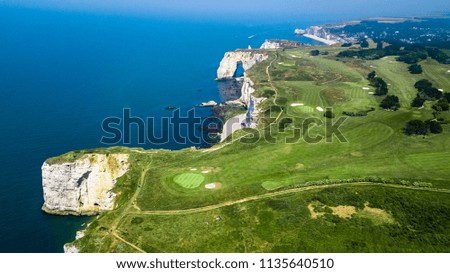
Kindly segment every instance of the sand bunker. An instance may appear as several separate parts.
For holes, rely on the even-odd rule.
[[[445,90],[441,89],[438,89],[438,91],[443,92]]]
[[[192,168],[189,170],[193,171],[197,171],[197,168]]]
[[[210,183],[205,185],[205,188],[208,189],[217,189],[221,188],[222,184],[220,182],[216,182],[214,183]]]
[[[318,106],[317,105],[316,110],[318,110],[320,112],[324,112],[324,109],[322,107]]]
[[[368,87],[364,87],[361,89],[366,90],[370,90],[370,88]]]
[[[205,170],[200,173],[206,174],[209,173],[209,170]]]
[[[374,92],[368,92],[368,94],[373,95],[376,93]]]
[[[291,106],[295,107],[300,106],[304,106],[304,104],[302,103],[292,103]]]

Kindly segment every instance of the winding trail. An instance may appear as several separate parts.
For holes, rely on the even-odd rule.
[[[147,172],[148,172],[153,161],[153,153],[150,153],[151,157],[150,161],[147,166],[143,171],[140,176],[138,184],[136,190],[131,199],[127,202],[118,216],[114,220],[111,225],[110,232],[112,236],[125,243],[139,252],[145,253],[145,251],[134,244],[130,243],[118,234],[117,228],[121,223],[125,216],[130,215],[130,209],[135,207],[136,201],[144,185]],[[139,151],[134,151],[137,152]]]
[[[429,191],[434,192],[449,193],[450,195],[450,190],[444,189],[428,188],[424,188],[405,186],[393,184],[384,184],[369,182],[354,182],[352,183],[345,183],[325,185],[315,186],[310,186],[290,189],[253,196],[252,196],[237,200],[229,201],[207,206],[197,208],[178,210],[145,211],[145,210],[132,214],[157,215],[178,215],[189,214],[208,211],[220,208],[257,200],[270,198],[284,195],[294,193],[309,191],[318,189],[331,188],[345,186],[378,186],[403,189]]]

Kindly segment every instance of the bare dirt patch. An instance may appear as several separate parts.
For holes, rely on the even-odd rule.
[[[297,163],[295,166],[295,169],[298,170],[304,170],[305,169],[305,165],[301,163]]]
[[[338,206],[336,207],[329,207],[333,210],[333,214],[338,216],[341,218],[351,218],[355,213],[356,215],[356,208],[353,206]]]
[[[216,182],[214,183],[210,183],[205,185],[206,190],[207,189],[211,189],[211,190],[215,189],[219,189],[223,186],[222,185],[220,182]]]
[[[373,208],[369,206],[369,202],[367,202],[363,205],[365,206],[361,214],[362,217],[366,217],[371,219],[374,223],[375,224],[390,224],[395,223],[395,220],[392,215],[389,214],[389,213],[382,209],[377,208]]]
[[[219,167],[209,167],[203,166],[200,168],[203,173],[216,173],[221,171],[221,168]]]
[[[362,157],[363,155],[361,152],[357,151],[353,151],[352,153],[351,151],[351,156],[356,157]]]
[[[324,215],[326,213],[322,212],[317,212],[316,213],[315,208],[318,207],[316,206],[321,204],[319,202],[315,202],[311,203],[307,206],[310,212],[312,220],[313,219],[317,219],[319,217]]]

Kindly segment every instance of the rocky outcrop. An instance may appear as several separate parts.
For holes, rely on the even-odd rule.
[[[305,44],[299,42],[287,40],[286,40],[270,39],[272,40],[267,40],[262,44],[260,48],[263,49],[281,49],[296,48],[305,46]]]
[[[44,204],[42,208],[45,212],[52,214],[91,215],[97,214],[103,211],[112,210],[114,207],[114,201],[116,194],[112,190],[118,178],[125,174],[129,167],[127,154],[87,154],[72,162],[58,163],[57,164],[45,162],[42,167],[42,179],[44,198]]]
[[[212,107],[217,105],[217,102],[216,102],[212,100],[207,102],[203,102],[198,106],[203,107]]]
[[[241,101],[246,105],[248,106],[250,105],[251,97],[255,90],[254,88],[254,84],[250,78],[246,76],[245,75],[241,91],[241,95],[240,100]]]
[[[223,58],[217,71],[217,79],[219,80],[226,79],[230,79],[234,77],[239,63],[241,63],[244,70],[245,71],[249,69],[257,63],[261,62],[267,59],[268,55],[266,52],[257,50],[238,50],[231,52],[226,52]]]

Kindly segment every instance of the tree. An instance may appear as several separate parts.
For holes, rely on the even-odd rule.
[[[434,120],[431,120],[426,123],[431,133],[436,134],[442,133],[443,130],[441,124],[438,122]]]
[[[273,90],[264,90],[262,94],[262,96],[268,98],[276,94],[275,93]]]
[[[425,99],[421,98],[418,94],[413,100],[411,104],[412,107],[422,107],[425,101]]]
[[[330,118],[330,119],[335,117],[334,113],[331,111],[333,110],[327,109],[324,114],[324,115],[326,118]]]
[[[378,96],[386,95],[388,92],[388,87],[386,83],[383,79],[379,77],[375,77],[370,80],[371,84],[371,86],[375,87],[376,89],[374,94]]]
[[[361,45],[360,43],[361,48],[368,48],[369,46],[369,44],[367,40],[365,40],[361,41]]]
[[[348,43],[344,43],[340,46],[343,47],[348,47],[352,46],[352,43],[350,42]]]
[[[377,44],[376,49],[378,50],[382,50],[383,48],[383,41],[378,41]]]
[[[313,56],[317,56],[321,53],[320,52],[319,50],[312,50],[311,52],[310,50],[310,55]]]
[[[432,83],[428,80],[426,79],[422,79],[418,81],[417,81],[414,86],[414,87],[420,91],[422,91],[428,88],[431,88],[432,87]]]
[[[448,111],[450,107],[449,108],[449,104],[447,100],[443,98],[441,99],[434,105],[433,106],[432,108],[437,111]]]
[[[381,107],[384,109],[397,110],[400,108],[399,99],[397,96],[393,95],[389,95],[384,98],[380,104],[380,108]]]
[[[443,98],[447,100],[447,102],[449,102],[450,104],[450,93],[448,92],[444,93],[443,94]]]
[[[426,99],[429,100],[436,100],[441,98],[442,96],[442,92],[441,92],[436,88],[433,87],[426,89],[421,92],[426,95]]]
[[[373,71],[369,73],[367,77],[368,80],[370,81],[376,77],[376,73],[377,72]]]
[[[404,129],[404,133],[407,135],[414,135],[412,134],[421,135],[426,135],[428,130],[427,126],[424,121],[418,120],[411,120],[407,122],[405,127]]]
[[[414,64],[410,65],[408,69],[411,74],[421,74],[423,72],[422,68],[420,64]]]

